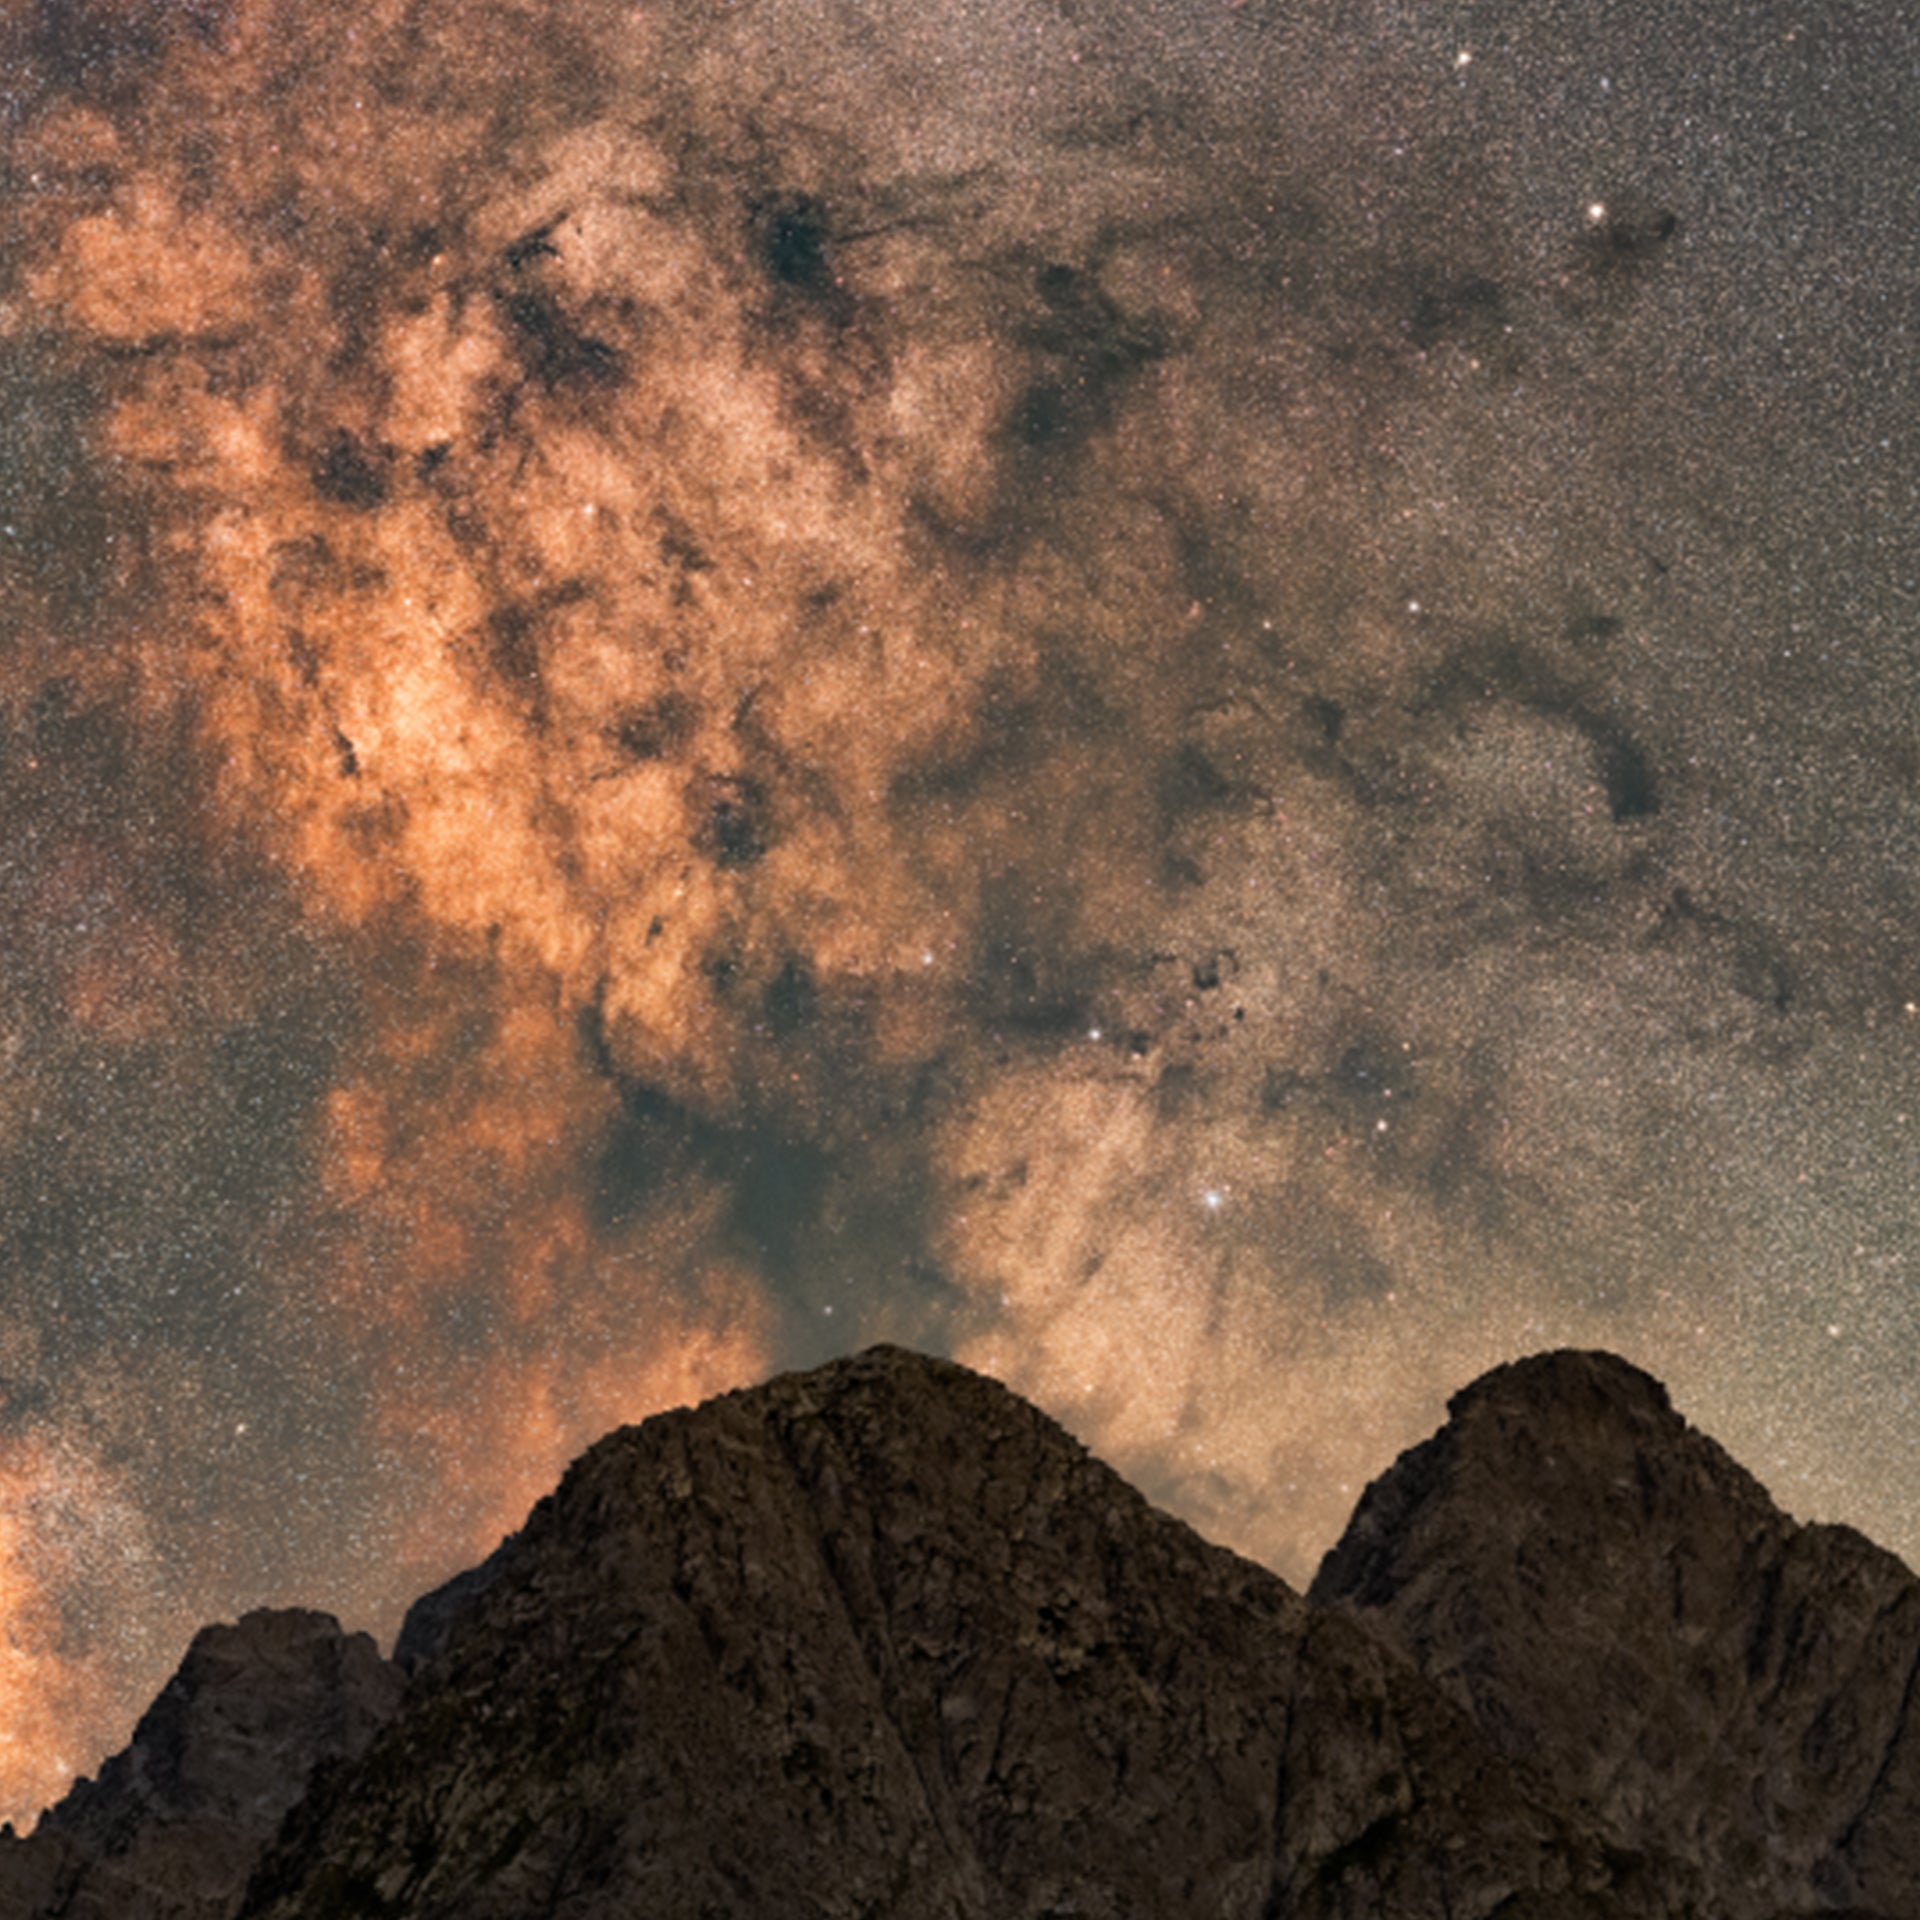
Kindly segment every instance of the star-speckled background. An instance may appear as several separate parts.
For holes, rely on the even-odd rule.
[[[124,1734],[199,1620],[299,1599],[387,1632],[413,1592],[486,1551],[578,1449],[614,1422],[886,1336],[957,1354],[1041,1401],[1159,1498],[1298,1581],[1376,1472],[1485,1364],[1548,1344],[1604,1344],[1643,1362],[1796,1513],[1850,1520],[1913,1559],[1920,1086],[1920,519],[1915,500],[1920,20],[1887,4],[1397,4],[1392,0],[440,0],[13,0],[0,29],[0,1811],[25,1820]]]

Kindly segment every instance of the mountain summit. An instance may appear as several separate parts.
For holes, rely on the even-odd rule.
[[[1472,1718],[1492,1744],[1545,1780],[1558,1803],[1597,1817],[1616,1844],[1676,1851],[1697,1862],[1736,1911],[1920,1914],[1920,1586],[1902,1563],[1847,1527],[1795,1525],[1721,1448],[1682,1420],[1655,1379],[1606,1353],[1557,1352],[1498,1368],[1452,1398],[1448,1423],[1373,1483],[1309,1589],[1316,1604],[1344,1603],[1385,1633]]]
[[[1911,1576],[1852,1534],[1794,1527],[1719,1449],[1684,1426],[1655,1381],[1607,1355],[1558,1354],[1500,1369],[1455,1398],[1447,1427],[1375,1482],[1307,1598],[1154,1509],[1035,1408],[961,1367],[884,1347],[608,1435],[485,1564],[420,1602],[403,1632],[378,1730],[343,1741],[293,1713],[275,1775],[305,1784],[270,1844],[250,1828],[251,1880],[218,1897],[179,1878],[179,1807],[138,1791],[120,1760],[0,1856],[0,1912],[109,1920],[595,1920],[755,1915],[1212,1920],[1771,1920],[1791,1912],[1920,1913],[1920,1876],[1899,1851],[1920,1804],[1906,1758],[1910,1670],[1895,1656],[1917,1605]],[[169,1691],[188,1741],[200,1712],[232,1714],[189,1663]],[[254,1720],[274,1723],[284,1676],[260,1675]]]

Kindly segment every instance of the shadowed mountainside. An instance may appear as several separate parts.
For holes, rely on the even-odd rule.
[[[143,1716],[128,1747],[105,1763],[97,1780],[81,1779],[24,1843],[0,1830],[0,1916],[60,1916],[62,1920],[224,1920],[234,1911],[260,1853],[321,1763],[357,1755],[397,1709],[405,1683],[366,1633],[344,1634],[332,1616],[304,1610],[250,1612],[236,1625],[207,1626],[196,1635],[179,1670]]]

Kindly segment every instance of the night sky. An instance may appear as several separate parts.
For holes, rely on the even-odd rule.
[[[1300,1583],[1373,1475],[1489,1363],[1555,1344],[1605,1345],[1645,1365],[1798,1516],[1842,1519],[1919,1558],[1920,554],[1913,329],[1920,312],[1920,16],[1904,5],[1283,0],[16,0],[0,27],[0,1811],[23,1821],[121,1741],[201,1620],[303,1601],[386,1635],[413,1594],[484,1553],[608,1426],[886,1337],[959,1357],[1034,1397],[1161,1501]]]

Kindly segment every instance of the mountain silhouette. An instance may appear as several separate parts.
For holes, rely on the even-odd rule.
[[[1796,1526],[1719,1446],[1680,1418],[1657,1380],[1609,1354],[1561,1351],[1498,1368],[1453,1398],[1447,1425],[1372,1485],[1308,1591],[1315,1603],[1342,1603],[1381,1628],[1471,1716],[1495,1746],[1545,1780],[1556,1803],[1598,1817],[1613,1842],[1684,1852],[1724,1894],[1726,1911],[1920,1916],[1920,1738],[1914,1688],[1920,1673],[1920,1585],[1902,1563],[1846,1526]]]

